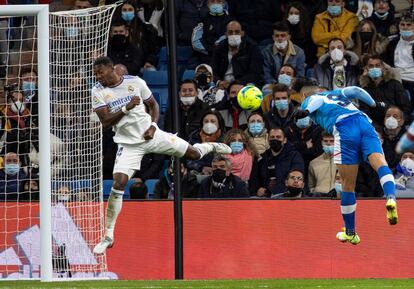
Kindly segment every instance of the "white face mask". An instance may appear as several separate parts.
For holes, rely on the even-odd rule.
[[[395,118],[391,116],[392,117],[388,117],[385,121],[385,127],[388,129],[396,129],[398,126],[398,120]]]
[[[17,113],[22,113],[25,109],[25,104],[19,101],[15,101],[14,103],[11,103],[11,109],[14,113],[19,114]]]
[[[180,99],[183,105],[188,106],[192,105],[195,101],[195,97],[180,97]]]
[[[330,52],[331,59],[335,62],[337,62],[342,61],[344,56],[343,51],[337,48],[336,48]]]
[[[406,159],[405,160],[401,162],[401,166],[405,168],[410,174],[411,175],[413,175],[414,173],[414,161],[412,159],[408,158]]]
[[[294,14],[290,14],[287,19],[287,20],[290,24],[295,25],[299,23],[300,21],[300,15]]]
[[[228,37],[227,35],[228,43],[231,47],[238,47],[241,43],[241,35],[229,35]]]
[[[281,42],[275,41],[275,46],[278,50],[282,50],[286,49],[287,45],[288,47],[288,42],[289,41],[285,40]]]
[[[216,133],[218,129],[218,127],[214,124],[210,122],[203,124],[203,130],[205,133],[210,135]]]

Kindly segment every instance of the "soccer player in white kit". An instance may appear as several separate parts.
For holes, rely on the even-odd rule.
[[[112,126],[115,133],[114,142],[118,144],[118,148],[113,173],[114,180],[107,206],[105,228],[105,237],[93,250],[95,254],[103,254],[107,248],[113,247],[114,239],[114,229],[117,217],[121,210],[122,204],[122,198],[126,184],[136,170],[139,170],[143,156],[148,153],[155,153],[171,155],[196,160],[211,152],[222,154],[231,154],[231,148],[222,143],[206,143],[190,145],[189,143],[173,134],[165,132],[157,127],[157,123],[159,116],[159,107],[145,81],[136,76],[120,76],[115,72],[111,59],[107,57],[99,57],[94,63],[94,71],[98,83],[92,88],[92,105],[104,128]],[[150,112],[145,111],[145,104]]]

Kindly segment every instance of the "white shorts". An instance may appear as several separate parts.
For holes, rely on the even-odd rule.
[[[184,156],[188,148],[189,143],[175,135],[164,131],[156,127],[153,139],[137,144],[118,144],[118,151],[117,151],[113,173],[122,173],[128,175],[130,177],[134,174],[135,170],[141,170],[141,161],[144,155],[150,153],[155,153],[175,156],[180,157]]]

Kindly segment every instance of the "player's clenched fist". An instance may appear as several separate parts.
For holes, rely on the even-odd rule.
[[[140,97],[138,96],[133,96],[130,101],[126,106],[126,109],[129,110],[133,109],[136,106],[140,104]]]

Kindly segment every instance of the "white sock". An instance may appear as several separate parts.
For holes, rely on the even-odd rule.
[[[114,238],[114,229],[116,221],[117,218],[122,208],[123,195],[123,191],[112,189],[108,200],[108,204],[106,212],[106,217],[105,228],[106,230],[105,235],[113,240]]]
[[[200,159],[204,157],[203,156],[213,151],[214,149],[214,148],[211,144],[207,143],[197,143],[192,146],[195,148],[199,151],[200,155]]]

